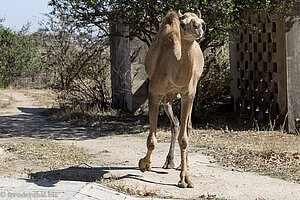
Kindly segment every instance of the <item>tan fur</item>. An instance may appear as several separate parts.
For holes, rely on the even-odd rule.
[[[158,108],[161,101],[163,102],[165,110],[171,122],[171,128],[172,136],[170,150],[164,168],[173,168],[174,163],[173,159],[174,155],[174,144],[177,136],[179,124],[177,118],[173,115],[171,100],[181,97],[181,103],[180,130],[178,140],[181,150],[181,171],[179,187],[194,187],[190,179],[189,180],[187,157],[188,135],[190,135],[192,129],[191,124],[191,117],[192,105],[195,95],[198,81],[202,73],[204,64],[204,60],[202,52],[196,40],[203,36],[202,26],[205,22],[199,18],[202,14],[198,11],[197,15],[192,13],[185,13],[183,16],[179,11],[178,13],[170,11],[163,20],[158,33],[155,39],[151,45],[146,56],[145,63],[146,72],[150,80],[149,91],[149,107],[150,133],[148,137],[147,144],[148,151],[146,156],[140,160],[139,165],[141,171],[151,170],[151,154],[156,145],[156,132],[157,126]]]

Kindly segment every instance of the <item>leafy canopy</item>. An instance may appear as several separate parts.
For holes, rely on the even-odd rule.
[[[77,22],[82,24],[94,24],[108,34],[107,24],[122,18],[122,22],[130,26],[130,37],[136,37],[143,41],[149,46],[154,36],[158,30],[160,22],[169,10],[174,10],[184,12],[192,12],[197,9],[201,10],[204,21],[207,23],[208,30],[201,42],[201,45],[204,50],[209,47],[215,47],[222,46],[228,39],[229,31],[239,31],[242,27],[244,23],[242,19],[242,13],[248,12],[281,13],[286,13],[291,3],[299,2],[299,0],[290,0],[288,1],[276,0],[193,0],[50,0],[49,5],[54,7],[53,12],[62,11],[67,15],[72,17]]]

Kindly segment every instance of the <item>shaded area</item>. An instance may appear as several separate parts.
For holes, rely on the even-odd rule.
[[[64,180],[75,181],[94,182],[103,179],[105,174],[109,174],[109,171],[104,170],[103,168],[85,167],[68,167],[70,168],[48,171],[38,172],[29,174],[29,178],[33,179],[37,179],[58,180]]]
[[[24,113],[29,114],[35,115],[40,114],[46,113],[49,109],[43,108],[31,108],[21,107],[17,107],[17,109]]]
[[[52,181],[54,180],[59,181],[57,180],[79,181],[90,182],[94,182],[98,181],[102,179],[112,179],[116,180],[129,179],[134,179],[140,181],[155,184],[173,186],[178,186],[175,184],[171,184],[156,182],[148,180],[141,178],[142,176],[141,175],[129,173],[120,177],[114,177],[113,178],[109,171],[118,170],[131,170],[138,171],[140,170],[136,167],[89,167],[91,166],[85,167],[81,167],[75,166],[77,167],[71,167],[64,169],[53,170],[47,171],[38,172],[29,174],[29,178],[32,179],[44,179]],[[159,174],[168,174],[168,172],[163,172],[152,170],[151,171],[151,172]],[[44,187],[50,187],[48,185]],[[57,182],[53,182],[54,184]]]
[[[132,108],[132,112],[134,113],[146,102],[148,98],[148,93],[149,83],[150,81],[148,77],[143,83],[136,91],[132,96],[132,103],[133,101]]]
[[[79,126],[66,122],[49,120],[46,116],[52,112],[51,109],[18,107],[18,108],[22,113],[14,115],[0,115],[0,138],[15,137],[30,137],[43,139],[44,138],[59,140],[78,140],[91,139],[111,135],[133,134],[137,134],[148,130],[148,116],[135,116],[131,115],[121,116],[102,116],[97,118],[97,123],[94,127],[88,126]],[[82,114],[77,117],[83,117]]]
[[[70,126],[66,124],[61,122],[47,121],[42,118],[38,116],[34,116],[26,114],[17,114],[19,115],[4,116],[0,116],[0,138],[15,137],[30,137],[37,138],[60,139],[84,139],[90,137],[86,132],[85,128]],[[34,109],[29,109],[32,111]],[[38,112],[37,110],[33,112]]]
[[[59,180],[38,180],[26,179],[26,182],[33,183],[39,186],[46,187],[55,187],[55,184],[59,182]]]

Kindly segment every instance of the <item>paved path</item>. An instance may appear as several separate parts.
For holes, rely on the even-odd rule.
[[[0,199],[14,200],[21,199],[32,199],[36,200],[40,199],[69,200],[137,200],[141,199],[145,200],[145,198],[134,198],[118,192],[114,190],[95,183],[89,183],[77,181],[56,181],[42,180],[20,179],[16,179],[0,178]],[[154,200],[156,198],[149,198]]]

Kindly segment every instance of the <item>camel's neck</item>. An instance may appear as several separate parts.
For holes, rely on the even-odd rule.
[[[181,40],[181,55],[179,72],[177,78],[177,83],[182,83],[179,85],[187,85],[190,81],[192,76],[193,70],[193,62],[194,64],[193,58],[194,60],[193,55],[192,50],[193,52],[194,41]]]
[[[186,67],[192,67],[192,63],[191,63],[193,60],[192,56],[193,44],[194,46],[194,41],[182,40],[181,45],[181,64],[185,64],[189,65]]]
[[[194,41],[187,40],[181,39],[181,46],[182,50],[188,52],[186,51],[191,51],[194,43]],[[184,53],[183,51],[182,53]]]

